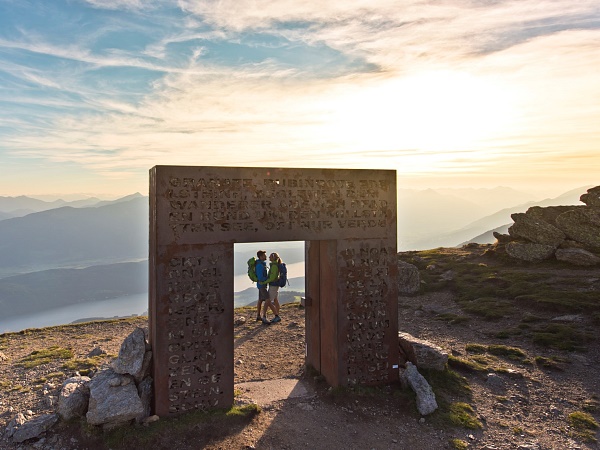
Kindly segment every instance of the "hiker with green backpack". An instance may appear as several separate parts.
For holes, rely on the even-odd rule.
[[[248,262],[248,275],[251,280],[256,282],[258,290],[257,315],[256,321],[261,321],[265,324],[271,324],[266,318],[267,307],[270,307],[274,314],[275,312],[274,308],[271,304],[267,287],[268,285],[268,275],[266,265],[266,251],[260,249],[257,253],[257,258],[252,257]],[[264,315],[261,315],[261,308],[265,301]]]
[[[287,269],[278,254],[274,252],[270,256],[270,265],[268,273],[266,267],[266,252],[260,249],[257,253],[257,258],[250,258],[248,261],[248,275],[251,280],[257,283],[257,287],[259,290],[259,296],[257,304],[257,316],[256,320],[268,324],[280,322],[278,294],[279,287],[283,287],[288,283],[287,278]],[[275,317],[270,321],[267,320],[267,312],[270,307]],[[264,301],[264,309],[261,315],[261,308]]]

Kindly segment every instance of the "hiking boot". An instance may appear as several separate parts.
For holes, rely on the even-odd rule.
[[[257,316],[256,319],[257,322],[262,321],[262,320],[261,316]]]
[[[269,320],[268,321],[266,317],[262,317],[261,319],[263,324],[266,325],[270,325],[271,322]]]
[[[276,323],[281,321],[281,319],[277,314],[271,321],[271,323]]]

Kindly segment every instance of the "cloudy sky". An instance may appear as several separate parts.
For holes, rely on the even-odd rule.
[[[600,181],[600,2],[596,0],[346,0],[342,1],[284,0],[0,0],[0,195],[56,193],[90,193],[116,196],[148,191],[148,170],[155,165],[382,168],[397,170],[401,188],[507,186],[556,193]]]

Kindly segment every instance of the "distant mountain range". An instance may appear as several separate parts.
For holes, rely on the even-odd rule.
[[[415,192],[409,201],[400,194],[398,216],[398,238],[400,251],[430,249],[440,247],[452,247],[459,246],[466,242],[472,242],[478,237],[498,228],[512,223],[511,214],[517,212],[523,212],[533,205],[545,206],[582,204],[578,199],[591,185],[572,190],[557,197],[537,201],[533,200],[511,204],[499,209],[493,209],[492,213],[482,214],[482,211],[490,211],[490,205],[482,205],[482,201],[489,192],[475,189],[472,199],[465,199],[463,190],[460,197],[451,191],[442,193],[430,190]],[[510,198],[523,199],[525,194],[505,188],[497,188],[501,191],[493,190],[495,196],[502,192]],[[495,205],[507,204],[508,200],[494,201]],[[486,241],[477,243],[490,243],[496,240],[488,237]]]
[[[0,221],[0,277],[55,268],[78,267],[148,259],[148,198],[138,194],[115,202],[101,203],[104,206],[75,208],[69,205]],[[26,200],[20,199],[22,205]]]
[[[93,197],[74,201],[66,201],[62,200],[48,201],[25,196],[11,197],[4,197],[0,196],[0,221],[2,218],[21,217],[35,212],[39,212],[66,206],[76,207],[77,208],[91,206],[96,206],[100,203],[106,203],[97,198]],[[141,194],[136,195],[141,196]]]
[[[102,201],[96,198],[67,202],[60,200],[50,202],[28,197],[0,197],[0,316],[23,314],[44,309],[147,291],[147,275],[149,198],[137,193],[112,201]],[[467,242],[485,243],[494,241],[492,230],[504,232],[512,221],[509,214],[524,211],[532,205],[546,206],[579,204],[579,197],[590,187],[581,187],[555,198],[536,201],[528,194],[507,188],[483,189],[411,190],[402,188],[398,192],[398,239],[400,251],[459,246]],[[269,251],[278,251],[289,265],[304,261],[304,247],[302,242],[278,242],[274,243],[236,244],[234,276],[245,275],[247,259],[255,255],[259,245]],[[255,302],[255,287],[236,293],[235,306]],[[294,283],[287,292],[292,296],[304,292],[304,277],[293,279]]]

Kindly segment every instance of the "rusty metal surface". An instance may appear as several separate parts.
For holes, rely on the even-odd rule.
[[[343,374],[340,385],[363,385],[389,383],[398,380],[398,302],[396,240],[369,239],[367,240],[354,240],[338,241],[338,277],[340,281],[339,342],[338,348]]]
[[[338,297],[338,288],[339,280],[337,268],[336,253],[336,241],[320,241],[320,299],[319,303],[320,313],[320,336],[321,340],[320,345],[321,373],[331,386],[340,386],[340,369],[338,327],[340,307]]]
[[[156,291],[151,334],[154,354],[155,413],[159,415],[172,415],[191,410],[230,406],[233,402],[233,248],[233,244],[210,244],[212,245],[159,246],[156,258]]]
[[[305,322],[306,362],[319,372],[321,372],[320,349],[320,266],[320,241],[307,241],[305,244],[305,295],[307,299],[306,303]]]
[[[237,168],[174,166],[155,166],[155,178],[158,210],[165,212],[157,218],[158,233],[164,238],[179,244],[197,243],[199,239],[204,243],[277,241],[282,240],[319,240],[363,237],[367,238],[384,237],[396,232],[396,171],[385,170]]]
[[[149,307],[150,339],[154,353],[153,371],[155,395],[154,412],[159,415],[170,415],[198,408],[227,407],[233,403],[233,242],[306,240],[306,290],[308,298],[306,320],[307,361],[323,374],[331,385],[380,384],[397,380],[397,278],[396,251],[396,171],[366,170],[227,168],[209,167],[155,166],[150,172],[150,266]]]

